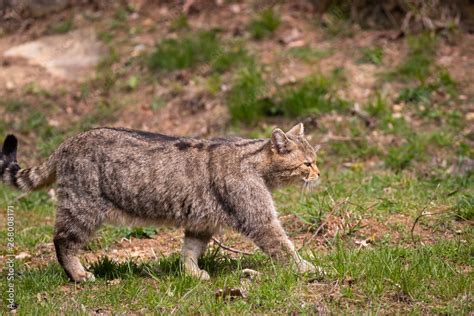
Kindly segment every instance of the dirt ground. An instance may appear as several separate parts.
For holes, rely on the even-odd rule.
[[[316,71],[328,74],[337,66],[345,69],[347,81],[337,94],[360,104],[365,103],[375,88],[380,89],[389,100],[395,100],[400,87],[396,82],[385,82],[380,86],[377,65],[359,63],[353,53],[363,47],[378,45],[384,48],[384,63],[393,66],[399,64],[407,52],[406,42],[397,37],[397,31],[371,31],[359,30],[351,37],[328,38],[324,31],[315,27],[314,14],[306,10],[305,4],[282,4],[282,24],[273,39],[257,43],[250,43],[250,49],[258,58],[260,62],[271,67],[279,65],[270,71],[272,77],[282,85],[303,78]],[[184,70],[164,79],[164,85],[145,84],[133,91],[115,91],[108,98],[130,100],[120,111],[111,125],[163,132],[177,135],[208,136],[221,134],[229,120],[222,92],[212,97],[199,82],[199,74],[206,75],[206,66],[196,73]],[[34,84],[35,89],[51,92],[44,98],[54,102],[57,109],[48,120],[52,126],[66,127],[94,108],[100,92],[94,91],[84,100],[77,95],[82,83],[95,76],[95,68],[79,69],[86,72],[85,77],[78,81],[75,73],[68,77],[51,74],[43,67],[22,58],[2,57],[0,71],[0,95],[6,99],[23,98],[37,101],[38,94],[25,92],[25,88]],[[130,1],[136,10],[127,20],[130,28],[143,27],[147,32],[129,35],[125,30],[118,30],[114,34],[119,44],[116,48],[121,58],[113,65],[114,69],[125,68],[128,75],[145,76],[144,70],[137,66],[127,66],[136,54],[137,47],[150,50],[158,39],[177,35],[169,32],[169,26],[180,13],[181,7],[167,4],[151,6],[148,2]],[[0,56],[16,45],[50,36],[49,27],[67,19],[73,19],[75,30],[99,33],[108,28],[107,22],[114,16],[117,7],[97,10],[91,6],[79,6],[39,19],[24,21],[21,30],[0,37]],[[474,34],[461,33],[455,39],[455,43],[441,42],[436,53],[437,62],[448,70],[460,85],[461,99],[474,100]],[[248,24],[253,8],[248,4],[220,4],[210,10],[200,9],[187,16],[191,28],[221,28],[223,38],[230,38],[243,31],[243,25]],[[148,257],[156,255],[150,249],[166,254],[178,250],[180,243],[179,238],[181,231],[158,235],[152,239],[124,240],[114,245],[110,251],[117,257]],[[294,47],[301,47],[306,45],[331,52],[312,65],[298,59],[286,57],[283,53]],[[155,112],[149,107],[155,96],[163,96],[169,101]],[[243,249],[252,250],[253,246],[231,235],[229,241]],[[365,226],[372,227],[367,236],[385,234],[384,224]],[[460,109],[471,118],[474,111],[474,103],[470,102]],[[177,80],[183,86],[177,95],[168,82]],[[394,215],[389,221],[407,224],[402,215]],[[16,114],[3,113],[7,120]],[[305,236],[299,236],[295,243],[301,243]],[[327,120],[338,120],[338,116],[323,118]],[[52,250],[52,245],[43,246],[47,249]],[[102,251],[93,256],[102,257]],[[86,259],[91,260],[93,255],[88,254]],[[93,23],[85,17],[93,17]],[[69,35],[64,34],[61,41]]]

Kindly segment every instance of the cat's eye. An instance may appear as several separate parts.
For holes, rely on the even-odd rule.
[[[312,163],[310,162],[304,162],[304,165],[308,167],[311,167]]]

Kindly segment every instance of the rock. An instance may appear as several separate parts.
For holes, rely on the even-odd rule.
[[[304,42],[302,39],[302,34],[297,28],[293,28],[290,32],[284,35],[280,40],[283,44],[289,45],[293,42],[301,42],[303,43],[301,46],[305,45],[304,44]],[[298,47],[296,46],[291,46],[294,47]]]
[[[398,112],[402,112],[403,108],[403,105],[401,104],[396,104],[394,105],[393,106],[393,112],[397,113]]]
[[[14,89],[15,87],[14,83],[10,81],[7,81],[6,84],[6,89],[10,91]]]
[[[466,120],[469,121],[474,121],[474,112],[470,112],[466,114]]]
[[[131,54],[132,57],[136,57],[140,55],[140,54],[146,50],[146,46],[143,44],[137,44],[136,47],[135,45]]]
[[[239,14],[241,11],[241,6],[240,8],[239,4],[232,4],[230,7],[231,12],[235,14]]]
[[[4,52],[4,57],[19,57],[27,59],[29,63],[44,67],[48,72],[54,76],[70,80],[79,81],[88,77],[95,73],[95,66],[99,63],[101,55],[105,50],[105,47],[98,41],[94,32],[89,30],[78,30],[67,34],[48,36],[13,47]]]
[[[261,276],[261,273],[257,271],[252,269],[247,268],[242,270],[242,277],[244,278],[248,278],[252,280]]]

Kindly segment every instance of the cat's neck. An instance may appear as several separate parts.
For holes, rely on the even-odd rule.
[[[272,147],[270,139],[265,139],[260,142],[246,148],[241,153],[241,161],[251,167],[257,174],[261,176],[265,179],[268,178],[271,168]]]

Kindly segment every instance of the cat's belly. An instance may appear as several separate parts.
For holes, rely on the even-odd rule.
[[[187,214],[190,216],[175,216],[179,214],[168,214],[168,216],[162,215],[158,212],[152,215],[142,213],[139,215],[135,212],[128,212],[115,208],[111,208],[106,215],[106,222],[110,224],[121,226],[162,226],[181,227],[195,231],[220,232],[223,227],[227,227],[225,219],[213,212],[197,214]]]
[[[159,216],[150,217],[148,216],[140,216],[114,208],[108,211],[106,217],[106,222],[110,224],[121,226],[174,226],[178,227],[183,225],[177,220]]]

